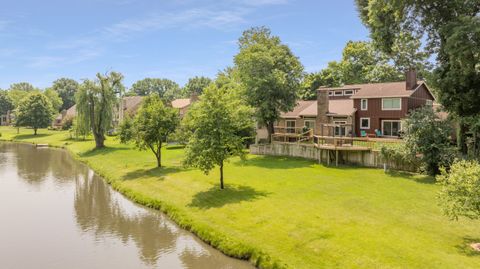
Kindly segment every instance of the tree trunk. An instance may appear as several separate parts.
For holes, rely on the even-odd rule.
[[[466,140],[466,133],[468,129],[468,127],[466,123],[461,118],[459,125],[458,135],[457,140],[457,145],[460,151],[464,156],[468,154],[468,150]]]
[[[158,148],[157,151],[156,155],[157,159],[157,167],[161,167],[161,151],[162,143],[160,143]]]
[[[268,122],[267,125],[268,141],[268,143],[271,143],[272,141],[272,136],[274,133],[274,123],[272,122]]]
[[[224,189],[223,173],[223,159],[220,164],[220,185],[221,189]]]
[[[100,134],[96,132],[93,132],[94,138],[95,139],[96,147],[97,149],[105,147],[104,146],[105,136],[104,138],[103,134]]]
[[[34,135],[37,135],[37,128],[34,128]]]

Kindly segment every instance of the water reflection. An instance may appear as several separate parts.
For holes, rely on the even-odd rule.
[[[43,224],[32,224],[31,230],[36,230],[40,227],[47,227],[56,232],[55,237],[59,238],[64,232],[68,238],[58,244],[71,244],[85,248],[85,238],[94,245],[87,245],[87,250],[77,249],[78,256],[74,268],[101,268],[99,264],[109,264],[108,256],[114,256],[118,263],[114,268],[252,268],[248,263],[227,257],[203,243],[187,232],[179,228],[160,212],[135,205],[118,193],[112,190],[104,181],[85,166],[74,160],[65,151],[46,149],[37,149],[32,146],[0,143],[0,178],[27,183],[32,186],[47,186],[51,183],[58,188],[39,187],[34,189],[40,195],[35,203],[50,202],[60,205],[58,209],[52,208],[43,216],[52,216],[52,211],[62,212],[60,217],[64,219],[70,210],[72,227],[67,227],[69,220],[58,224],[46,219]],[[13,189],[5,189],[11,194],[26,201],[29,197],[18,197],[22,195],[33,195],[29,192],[24,192],[14,184],[7,185]],[[119,254],[130,250],[131,245],[138,251],[137,258],[142,263],[133,265],[130,255]],[[36,241],[28,240],[25,244],[37,244],[40,249],[47,239]],[[111,249],[112,242],[119,242],[127,249]],[[71,264],[60,264],[56,262],[54,268],[72,268]],[[18,241],[18,237],[12,235],[9,239],[15,240],[18,245],[25,245]],[[18,178],[12,180],[10,175],[15,175],[14,169]],[[0,268],[2,268],[2,256],[0,252]],[[36,254],[41,259],[45,259],[44,255]],[[35,253],[31,253],[31,259],[36,258]],[[62,253],[56,253],[61,261]],[[99,254],[94,250],[100,246]],[[53,237],[45,233],[45,238]],[[43,215],[37,211],[33,214]],[[4,247],[0,241],[0,249]],[[67,208],[73,202],[73,207]],[[29,215],[29,211],[22,214]],[[6,266],[10,265],[6,259]]]

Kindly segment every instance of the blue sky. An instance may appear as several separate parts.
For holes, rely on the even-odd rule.
[[[368,40],[368,31],[360,22],[353,0],[324,1],[320,0],[230,0],[219,1],[209,0],[181,0],[173,1],[151,0],[17,0],[13,1],[2,1],[0,12],[0,88],[6,89],[13,82],[27,81],[38,87],[48,87],[56,78],[67,77],[79,80],[83,78],[93,78],[97,72],[113,70],[121,72],[125,75],[125,83],[128,87],[137,80],[147,77],[169,78],[183,85],[191,76],[200,75],[214,77],[218,71],[233,64],[233,57],[238,51],[236,42],[243,30],[253,26],[267,26],[286,43],[301,60],[307,71],[317,71],[325,67],[326,63],[340,58],[342,49],[348,40]]]

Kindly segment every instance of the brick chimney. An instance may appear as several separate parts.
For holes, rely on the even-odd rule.
[[[413,90],[416,88],[417,84],[417,74],[415,70],[413,69],[409,69],[406,73],[406,90]]]
[[[322,124],[327,124],[328,122],[328,115],[327,117],[329,106],[329,91],[326,87],[322,87],[317,90],[317,111],[316,124],[317,134],[321,136]],[[328,128],[323,128],[324,132],[323,136],[324,135],[329,135],[328,132]]]

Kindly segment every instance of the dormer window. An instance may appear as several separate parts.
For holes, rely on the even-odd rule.
[[[345,96],[350,96],[354,94],[354,90],[345,90],[344,93]]]

